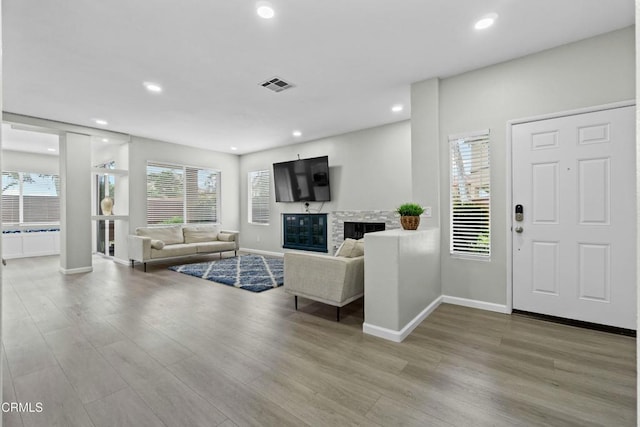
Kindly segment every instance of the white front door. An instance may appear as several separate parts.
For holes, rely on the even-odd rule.
[[[512,129],[512,236],[513,308],[526,311],[636,330],[636,211],[634,107],[624,107],[515,125]],[[522,221],[517,220],[516,205],[522,205]]]

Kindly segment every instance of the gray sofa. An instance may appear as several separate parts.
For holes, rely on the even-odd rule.
[[[136,261],[142,263],[146,273],[146,264],[150,261],[161,261],[200,254],[219,253],[232,250],[236,256],[239,248],[238,231],[229,231],[219,230],[219,227],[207,225],[172,225],[168,226],[158,226],[140,227],[136,229],[136,235],[128,235],[128,251],[132,269]]]
[[[284,254],[284,291],[295,296],[295,307],[297,311],[298,296],[314,300],[337,307],[336,316],[338,322],[340,318],[340,308],[359,298],[364,295],[364,242],[347,239],[340,248],[335,256],[290,252]]]

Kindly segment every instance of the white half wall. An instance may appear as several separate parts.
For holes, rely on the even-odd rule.
[[[311,212],[329,213],[333,211],[359,210],[394,210],[398,205],[411,200],[411,128],[409,120],[396,123],[349,133],[304,143],[243,155],[240,159],[240,241],[243,248],[282,253],[281,234],[281,213],[304,213],[304,203],[276,203],[272,178],[271,182],[270,215],[270,223],[266,225],[249,224],[248,219],[248,172],[268,169],[272,175],[272,163],[298,159],[328,155],[329,159],[331,195],[332,201],[323,203],[317,202],[310,203]],[[329,241],[328,245],[330,249],[333,243]],[[331,237],[331,229],[327,233]]]

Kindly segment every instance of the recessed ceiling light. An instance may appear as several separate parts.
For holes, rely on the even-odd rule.
[[[94,119],[94,122],[99,125],[104,126],[108,125],[108,122],[106,120],[102,119]]]
[[[143,84],[148,91],[155,93],[159,93],[163,91],[162,87],[159,84],[151,82],[143,82]]]
[[[477,30],[481,30],[486,29],[492,26],[495,22],[498,17],[499,16],[495,13],[490,13],[484,16],[475,23],[474,28]]]
[[[302,136],[302,132],[298,130],[296,130],[292,132],[292,134],[294,137],[298,137]]]
[[[271,3],[265,1],[261,1],[256,4],[256,11],[259,16],[264,19],[270,19],[274,17],[275,13],[275,12],[271,4]]]
[[[102,142],[106,142],[105,143],[109,141],[107,138],[102,138]]]
[[[47,151],[51,152],[55,152],[57,150],[54,148],[48,148]]]
[[[392,112],[401,112],[403,109],[403,105],[398,104],[396,105],[395,105],[391,108]]]
[[[233,146],[229,148],[233,151],[237,151],[239,149],[237,147]]]

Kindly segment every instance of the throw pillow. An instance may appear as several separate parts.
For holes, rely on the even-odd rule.
[[[151,247],[158,250],[162,249],[165,245],[164,241],[152,239],[151,242]]]
[[[351,257],[351,253],[356,243],[356,240],[349,238],[344,240],[344,242],[341,246],[336,254],[336,256],[345,257]]]
[[[230,242],[235,241],[235,234],[225,233],[219,233],[217,237],[219,241],[223,241]]]
[[[352,258],[363,256],[364,256],[364,241],[361,239],[357,241],[356,242],[353,248],[349,257]]]

